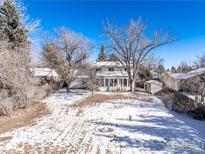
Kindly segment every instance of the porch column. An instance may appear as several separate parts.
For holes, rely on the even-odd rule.
[[[120,87],[120,79],[118,77],[117,82],[117,86]]]

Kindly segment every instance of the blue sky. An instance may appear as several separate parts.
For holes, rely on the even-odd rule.
[[[77,32],[83,33],[87,37],[95,41],[97,45],[102,44],[102,39],[101,35],[103,32],[103,28],[102,23],[107,19],[118,25],[124,25],[128,24],[130,19],[136,19],[140,16],[149,23],[149,32],[157,28],[164,29],[168,29],[176,33],[179,39],[174,43],[156,50],[157,55],[164,59],[164,63],[167,68],[173,65],[178,65],[182,60],[190,62],[194,60],[196,56],[205,53],[205,1],[166,1],[94,1],[70,1],[62,0],[58,1],[52,0],[24,0],[27,7],[27,12],[32,18],[41,20],[41,24],[38,30],[31,35],[35,41],[32,49],[36,56],[41,50],[40,43],[40,37],[43,31],[52,32],[54,28],[62,26],[67,27]],[[96,49],[91,53],[92,59],[95,59],[98,51]]]

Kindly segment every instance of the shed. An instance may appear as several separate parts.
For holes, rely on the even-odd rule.
[[[154,94],[159,91],[162,90],[163,86],[163,83],[160,82],[156,80],[148,80],[150,81],[146,81],[144,87],[147,92],[151,94]]]

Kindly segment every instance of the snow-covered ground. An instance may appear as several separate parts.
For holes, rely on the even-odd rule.
[[[47,104],[51,114],[42,118],[36,120],[34,124],[5,133],[0,134],[0,149],[0,153],[10,152],[25,153],[26,151],[30,153],[81,153],[123,153],[127,154],[132,153],[197,153],[205,153],[205,122],[194,120],[186,116],[171,112],[167,110],[162,102],[153,96],[153,101],[149,102],[144,102],[136,100],[113,100],[98,104],[94,106],[90,106],[77,108],[70,106],[75,102],[84,98],[91,94],[87,91],[74,91],[68,95],[64,90],[61,90],[51,95],[44,100]],[[7,140],[1,141],[3,137],[12,138]],[[128,120],[130,116],[132,120]]]

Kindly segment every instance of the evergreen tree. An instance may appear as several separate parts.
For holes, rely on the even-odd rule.
[[[118,61],[117,57],[113,52],[109,57],[109,61]]]
[[[182,67],[180,66],[178,66],[177,71],[177,73],[182,73]]]
[[[0,39],[8,40],[9,44],[10,42],[12,46],[12,48],[17,47],[19,47],[28,43],[28,39],[27,34],[28,32],[25,27],[23,23],[23,21],[21,21],[22,13],[18,8],[15,1],[11,0],[4,0],[2,5],[0,7]]]
[[[158,66],[157,70],[159,73],[163,73],[165,70],[164,66],[161,64],[159,65]]]
[[[106,59],[105,48],[103,44],[100,49],[100,52],[98,56],[97,61],[105,61]]]
[[[177,71],[175,67],[173,66],[172,65],[171,72],[173,73],[177,73]]]

